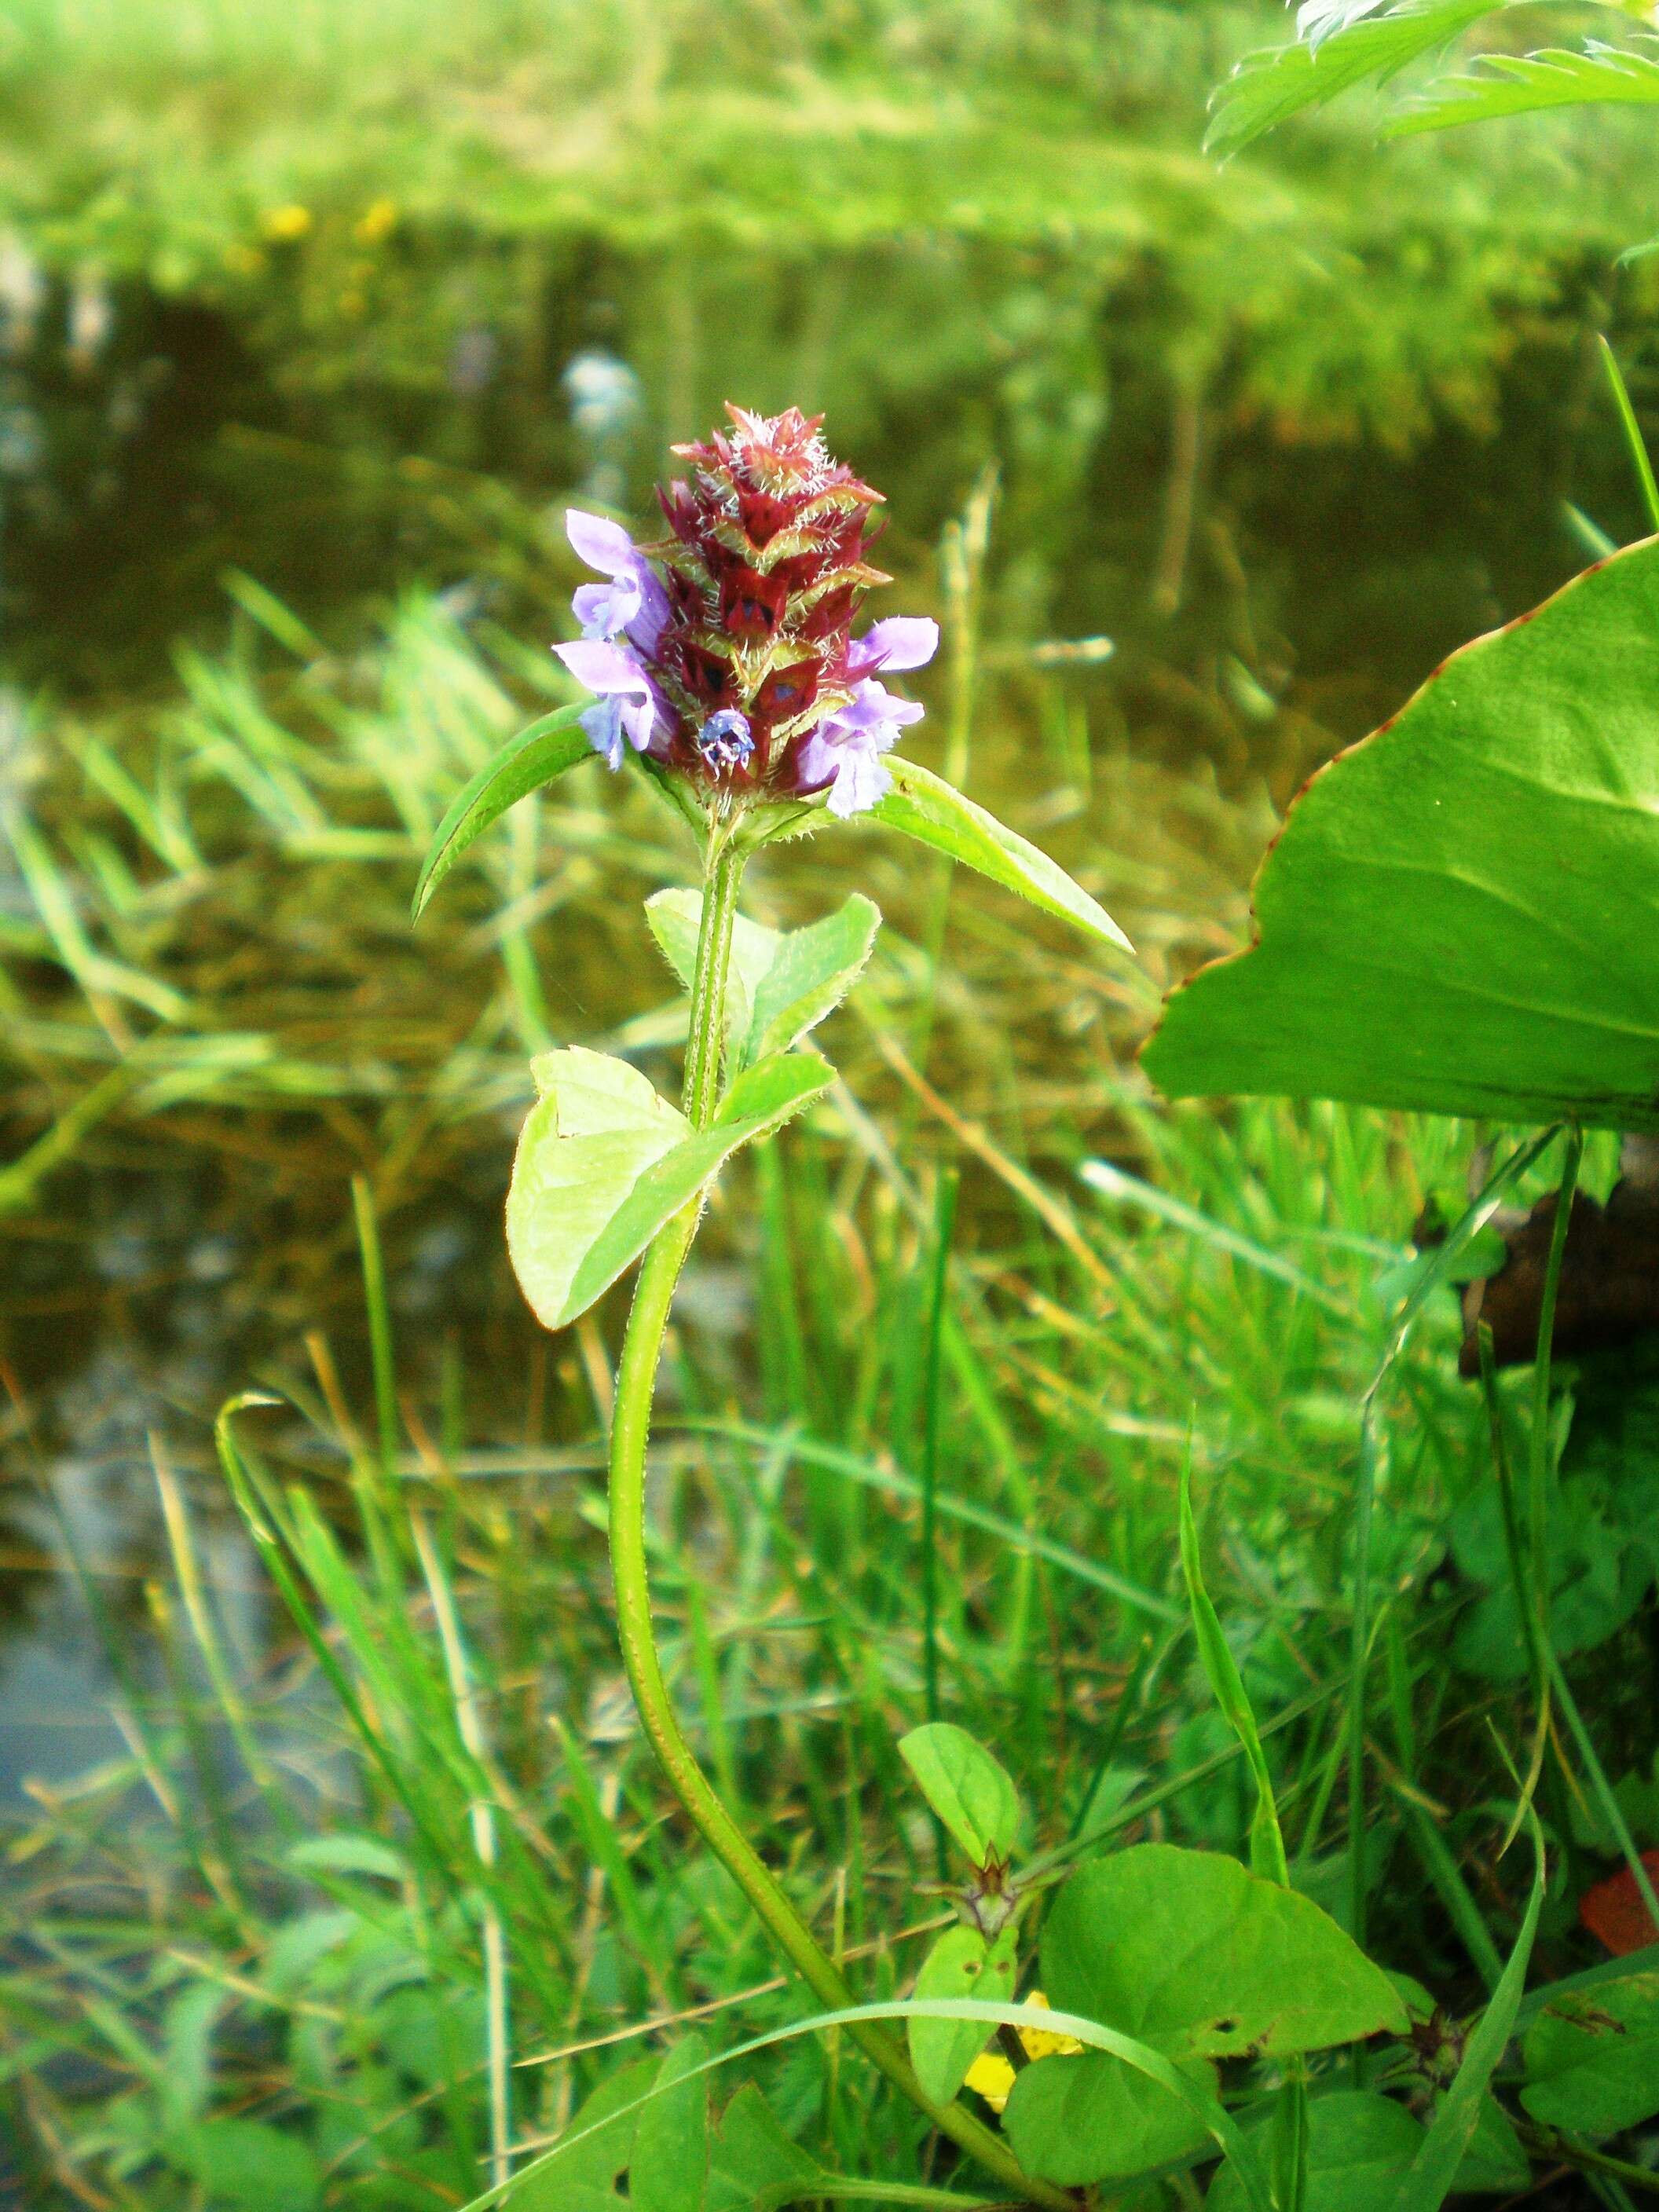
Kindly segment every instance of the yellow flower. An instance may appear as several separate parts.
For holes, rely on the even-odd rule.
[[[1001,2114],[1017,2075],[1011,2061],[999,2051],[987,2051],[973,2062],[965,2078],[965,2086],[981,2097],[995,2113]],[[1077,2054],[1085,2045],[1068,2034],[1023,2027],[1016,2031],[1028,2057],[1033,2063],[1048,2056]],[[1042,1991],[1032,1991],[1025,2002],[1033,2006],[1048,2008],[1049,2002]]]
[[[274,242],[291,242],[302,237],[312,228],[313,218],[310,210],[297,203],[287,203],[264,210],[260,216],[260,229],[264,238]]]
[[[382,197],[374,200],[367,209],[355,227],[355,235],[361,243],[368,246],[379,244],[390,235],[397,225],[398,211],[395,202],[390,197]]]
[[[994,2112],[1000,2115],[1003,2111],[1016,2079],[1015,2070],[1011,2062],[999,2051],[987,2051],[973,2062],[965,2078],[965,2086],[982,2098]]]

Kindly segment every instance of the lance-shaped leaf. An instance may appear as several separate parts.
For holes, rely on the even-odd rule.
[[[826,1062],[809,1055],[776,1055],[734,1081],[713,1125],[699,1132],[627,1063],[579,1047],[543,1055],[532,1065],[541,1097],[527,1120],[517,1150],[507,1211],[508,1249],[520,1285],[538,1317],[549,1328],[561,1328],[586,1310],[641,1253],[672,1216],[696,1195],[722,1163],[741,1146],[772,1133],[827,1088],[835,1073]]]
[[[1659,969],[1652,947],[1659,902],[1659,540],[1646,541],[1589,570],[1519,623],[1473,642],[1446,662],[1394,720],[1320,771],[1295,805],[1255,884],[1255,945],[1203,970],[1172,997],[1143,1057],[1149,1075],[1170,1095],[1266,1094],[1323,1097],[1534,1124],[1568,1118],[1634,1131],[1659,1129]]]
[[[735,921],[726,993],[726,1020],[733,1066],[738,1071],[794,1045],[837,1006],[851,988],[870,957],[881,918],[872,902],[855,893],[836,912],[800,929],[780,933],[738,916]],[[647,918],[661,948],[686,988],[691,988],[702,911],[701,895],[693,890],[671,890],[654,894],[647,902]]]
[[[902,757],[891,756],[886,761],[894,787],[860,819],[896,830],[945,854],[1100,940],[1132,951],[1128,939],[1106,911],[1045,854],[928,770]]]
[[[584,759],[595,757],[590,741],[577,722],[584,705],[579,702],[544,716],[515,736],[464,787],[445,814],[423,860],[412,904],[412,918],[418,919],[437,887],[466,848],[515,803]]]

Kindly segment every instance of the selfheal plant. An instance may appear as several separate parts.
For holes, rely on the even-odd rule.
[[[761,845],[854,817],[896,830],[964,862],[1103,942],[1127,943],[1109,915],[1044,854],[892,746],[923,709],[890,693],[880,676],[924,666],[938,643],[932,621],[896,617],[853,635],[864,594],[888,580],[865,558],[875,492],[829,456],[815,421],[793,410],[769,420],[732,407],[732,431],[678,450],[694,471],[659,493],[667,535],[642,544],[608,518],[573,511],[566,525],[574,550],[604,580],[578,587],[572,610],[582,635],[555,649],[587,694],[521,732],[459,796],[434,838],[416,893],[416,915],[463,852],[507,807],[592,755],[646,775],[696,832],[702,889],[659,892],[647,903],[651,930],[691,994],[683,1097],[677,1108],[628,1062],[575,1046],[541,1056],[532,1068],[539,1097],[521,1133],[507,1205],[508,1249],[528,1303],[549,1328],[574,1321],[635,1261],[641,1261],[617,1374],[610,1450],[610,1533],[621,1646],[641,1722],[677,1796],[810,1990],[833,2011],[853,2006],[849,1985],[696,1764],[661,1671],[650,1609],[644,1522],[646,1452],[653,1387],[672,1300],[712,1178],[736,1150],[771,1134],[826,1091],[835,1072],[801,1041],[847,994],[869,957],[881,918],[861,894],[811,927],[781,933],[738,917],[737,895],[747,858]],[[921,2072],[884,2023],[860,2016],[848,2028],[872,2063],[943,2131],[1025,2202],[1064,2209],[1073,2200],[1023,2166],[1005,2142],[964,2107],[933,2058]]]

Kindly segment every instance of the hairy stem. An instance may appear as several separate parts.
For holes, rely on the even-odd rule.
[[[659,1662],[650,1610],[644,1513],[649,1420],[656,1374],[675,1285],[699,1224],[700,1198],[668,1222],[649,1249],[640,1272],[619,1363],[611,1442],[610,1537],[622,1653],[642,1724],[677,1797],[714,1854],[738,1883],[779,1948],[826,2008],[848,2008],[857,2002],[847,1982],[704,1776],[682,1733]],[[707,1125],[718,1099],[725,992],[742,857],[729,843],[710,860],[692,992],[692,1025],[686,1066],[685,1109],[694,1124]],[[900,2045],[875,2022],[851,2025],[848,2031],[878,2069],[945,2134],[1025,2202],[1060,2212],[1075,2212],[1075,2199],[1066,2191],[1026,2177],[1002,2140],[958,2103],[942,2104],[926,2094]]]

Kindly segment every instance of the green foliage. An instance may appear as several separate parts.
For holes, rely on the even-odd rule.
[[[1393,2212],[1399,2184],[1423,2137],[1422,2125],[1400,2104],[1371,2092],[1339,2091],[1313,2100],[1310,2108],[1310,2150],[1305,2212]],[[1241,2212],[1245,2200],[1236,2178],[1224,2168],[1206,2197],[1206,2212]],[[1249,2131],[1254,2139],[1263,2140],[1269,2123],[1265,2115]]]
[[[1644,48],[1617,48],[1592,40],[1582,49],[1545,49],[1525,56],[1497,54],[1485,57],[1478,71],[1442,80],[1390,125],[1392,135],[1400,136],[1569,106],[1609,103],[1641,106],[1659,103],[1659,57]]]
[[[726,988],[726,1032],[732,1067],[739,1073],[771,1054],[789,1050],[832,1012],[851,989],[868,962],[880,925],[880,914],[870,900],[854,892],[836,913],[799,929],[782,933],[738,916]],[[702,905],[699,892],[671,889],[653,894],[645,904],[652,932],[683,985],[691,988]]]
[[[1007,1927],[991,1942],[974,1927],[960,1926],[945,1930],[931,1948],[916,1975],[914,1995],[920,1999],[974,1997],[987,2001],[1005,2001],[1012,1996],[1017,1969],[1015,1930]],[[918,2015],[908,2022],[908,2041],[912,2062],[927,2093],[943,2103],[955,2097],[986,2039],[983,2022],[944,2021]]]
[[[1074,884],[1048,856],[915,762],[897,755],[887,763],[896,787],[862,818],[902,833],[945,854],[1103,942],[1131,951],[1127,939],[1097,901]]]
[[[439,825],[422,866],[412,903],[412,915],[417,920],[440,884],[469,846],[514,805],[592,755],[592,745],[577,724],[582,707],[574,703],[540,718],[516,736],[458,793]]]
[[[1017,1839],[1021,1814],[1018,1795],[1005,1767],[964,1730],[951,1723],[933,1723],[914,1729],[899,1741],[898,1750],[936,1816],[975,1867],[1009,1859]]]
[[[629,1064],[578,1047],[539,1058],[532,1066],[540,1095],[520,1137],[507,1203],[507,1240],[517,1279],[544,1327],[561,1328],[585,1311],[641,1253],[667,1221],[697,1196],[720,1166],[741,1147],[775,1132],[830,1086],[834,1072],[817,1058],[779,1054],[747,1070],[732,1084],[710,1127],[697,1131]]]
[[[1070,1878],[1048,1915],[1042,1937],[1042,1986],[1056,2006],[1103,2021],[1151,2045],[1200,2086],[1214,2089],[1216,2062],[1242,2055],[1286,2057],[1385,2032],[1404,2033],[1406,2014],[1390,1983],[1316,1905],[1220,1856],[1149,1843],[1085,1866]],[[1103,2054],[1048,2058],[1021,2073],[1008,2104],[1007,2130],[1031,2171],[1073,2185],[1138,2172],[1195,2148],[1203,2138],[1190,2112],[1168,2093]]]
[[[1650,2118],[1659,2109],[1659,1972],[1599,1984],[1594,1990],[1560,1993],[1547,2001],[1527,2033],[1523,2047],[1526,2076],[1520,2101],[1536,2121],[1598,2141]]]
[[[1152,1078],[1172,1095],[1276,1091],[1542,1123],[1574,1116],[1593,1125],[1659,1129],[1659,981],[1639,953],[1639,916],[1659,901],[1659,827],[1645,797],[1659,778],[1659,725],[1650,710],[1659,666],[1659,547],[1639,545],[1580,577],[1522,622],[1468,646],[1446,663],[1395,718],[1316,779],[1294,808],[1255,886],[1257,945],[1202,973],[1173,999],[1144,1059]]]

